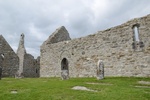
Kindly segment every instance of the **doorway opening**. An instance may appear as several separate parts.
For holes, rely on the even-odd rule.
[[[61,76],[63,80],[68,79],[69,79],[69,73],[68,60],[65,58],[63,58],[61,62]]]
[[[68,60],[65,58],[63,58],[61,62],[61,70],[68,70]]]

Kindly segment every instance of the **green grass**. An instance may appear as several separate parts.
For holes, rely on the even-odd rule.
[[[150,100],[150,85],[139,84],[138,81],[149,81],[150,83],[150,78],[146,78],[124,77],[107,77],[103,80],[96,80],[96,78],[72,78],[68,80],[64,80],[64,81],[59,78],[25,78],[21,79],[7,78],[3,78],[0,82],[0,100]],[[95,92],[76,90],[72,90],[71,88],[75,86],[84,86],[90,89],[96,90],[99,92]],[[11,93],[12,90],[15,90],[19,93],[13,94]],[[146,88],[136,87],[134,86],[146,86]],[[87,82],[90,83],[102,83],[100,84],[87,84]]]

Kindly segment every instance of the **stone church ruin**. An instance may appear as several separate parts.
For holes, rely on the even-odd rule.
[[[150,15],[148,15],[140,18],[136,18],[118,26],[110,28],[106,30],[102,31],[98,31],[97,33],[83,37],[75,39],[71,39],[68,32],[64,26],[59,28],[53,33],[48,38],[40,47],[40,52],[41,52],[40,56],[36,59],[30,54],[27,53],[24,44],[24,34],[21,34],[18,49],[16,54],[1,34],[0,37],[0,55],[2,55],[5,57],[0,57],[0,64],[2,75],[2,77],[14,77],[18,78],[27,77],[60,77],[63,79],[68,79],[72,77],[97,77],[98,79],[102,79],[106,76],[125,76],[146,77],[150,77]],[[102,63],[97,64],[99,60]]]
[[[67,79],[70,77],[94,77],[103,78],[105,72],[105,76],[127,76],[146,77],[150,77],[150,15],[148,15],[140,18],[136,18],[125,23],[121,25],[102,31],[98,31],[97,33],[84,37],[75,39],[71,39],[68,32],[64,26],[63,26],[59,28],[41,45],[40,50],[41,48],[40,70],[40,77],[62,77],[62,79]],[[103,74],[97,74],[97,64],[98,60],[102,60],[104,65],[104,70]]]
[[[2,69],[2,77],[14,77],[18,78],[27,77],[39,77],[40,60],[40,58],[34,59],[35,58],[31,55],[26,53],[26,51],[24,45],[24,34],[21,34],[21,36],[19,46],[17,52],[17,54],[15,53],[8,43],[1,34],[0,37],[0,55],[6,56],[5,57],[3,60],[1,56],[0,58],[0,66]]]
[[[18,69],[16,77],[39,77],[40,60],[40,57],[36,58],[38,59],[34,59],[34,57],[30,54],[26,53],[26,50],[24,44],[24,34],[21,34],[20,39],[19,45],[18,47],[17,54],[19,58],[19,71]]]

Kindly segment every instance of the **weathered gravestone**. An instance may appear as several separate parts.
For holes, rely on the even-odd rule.
[[[100,60],[98,61],[97,72],[97,79],[99,80],[100,79],[104,79],[104,64],[102,60]]]

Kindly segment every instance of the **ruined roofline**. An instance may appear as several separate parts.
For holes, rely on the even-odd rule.
[[[102,34],[108,31],[115,29],[115,30],[118,29],[123,26],[127,25],[129,22],[129,24],[133,22],[133,21],[138,22],[138,20],[148,17],[150,17],[150,14],[148,14],[148,15],[140,17],[134,18],[123,23],[119,25],[105,29],[106,30],[101,30],[96,32],[92,34],[90,34],[86,36],[81,37],[72,39],[71,41],[78,40],[79,39],[83,39],[87,37],[95,36],[97,34]],[[45,43],[48,39],[40,46],[42,48],[43,47]],[[66,41],[62,41],[60,42],[64,42]],[[137,24],[136,22],[135,24]],[[58,43],[60,43],[59,41]],[[58,29],[59,29],[59,28],[58,27]],[[57,30],[57,29],[56,28],[56,30]]]
[[[49,37],[50,39],[51,36],[55,36],[55,32],[57,32],[61,30],[61,29],[65,29],[67,31],[65,27],[63,26],[61,26],[55,30]]]
[[[49,44],[52,44],[64,41],[71,40],[70,36],[67,30],[64,26],[62,26],[58,28],[50,35],[46,41],[43,41],[45,42],[41,45]]]
[[[125,25],[129,23],[132,23],[134,21],[138,22],[138,20],[145,18],[150,17],[150,14],[148,14],[146,15],[141,17],[133,18],[127,21],[125,21],[125,22],[115,26],[102,30],[96,32],[93,34],[96,34],[100,32],[103,32],[108,31],[114,29],[120,28],[120,27]],[[137,23],[136,22],[136,24],[137,24]]]
[[[73,40],[80,39],[93,36],[97,34],[102,34],[108,31],[115,29],[115,30],[119,28],[128,24],[129,22],[129,24],[133,22],[133,21],[138,22],[138,20],[145,18],[150,17],[150,14],[146,15],[141,17],[133,18],[119,25],[114,26],[103,30],[98,31],[92,34],[90,34],[86,36],[81,37],[72,39]],[[136,22],[135,24],[137,24]],[[132,27],[131,26],[131,28],[132,28]]]
[[[3,35],[0,34],[0,38],[4,38]]]
[[[26,51],[25,44],[24,46],[25,41],[24,37],[25,39],[25,36],[23,32],[20,36],[19,45],[18,46],[17,53],[15,53],[19,56],[21,54],[27,55],[34,59],[35,59],[37,58],[33,58],[35,57],[31,54],[27,52]]]
[[[0,39],[2,39],[9,47],[9,49],[10,47],[12,51],[16,54],[10,45],[7,41],[3,36],[4,35],[0,35]]]

